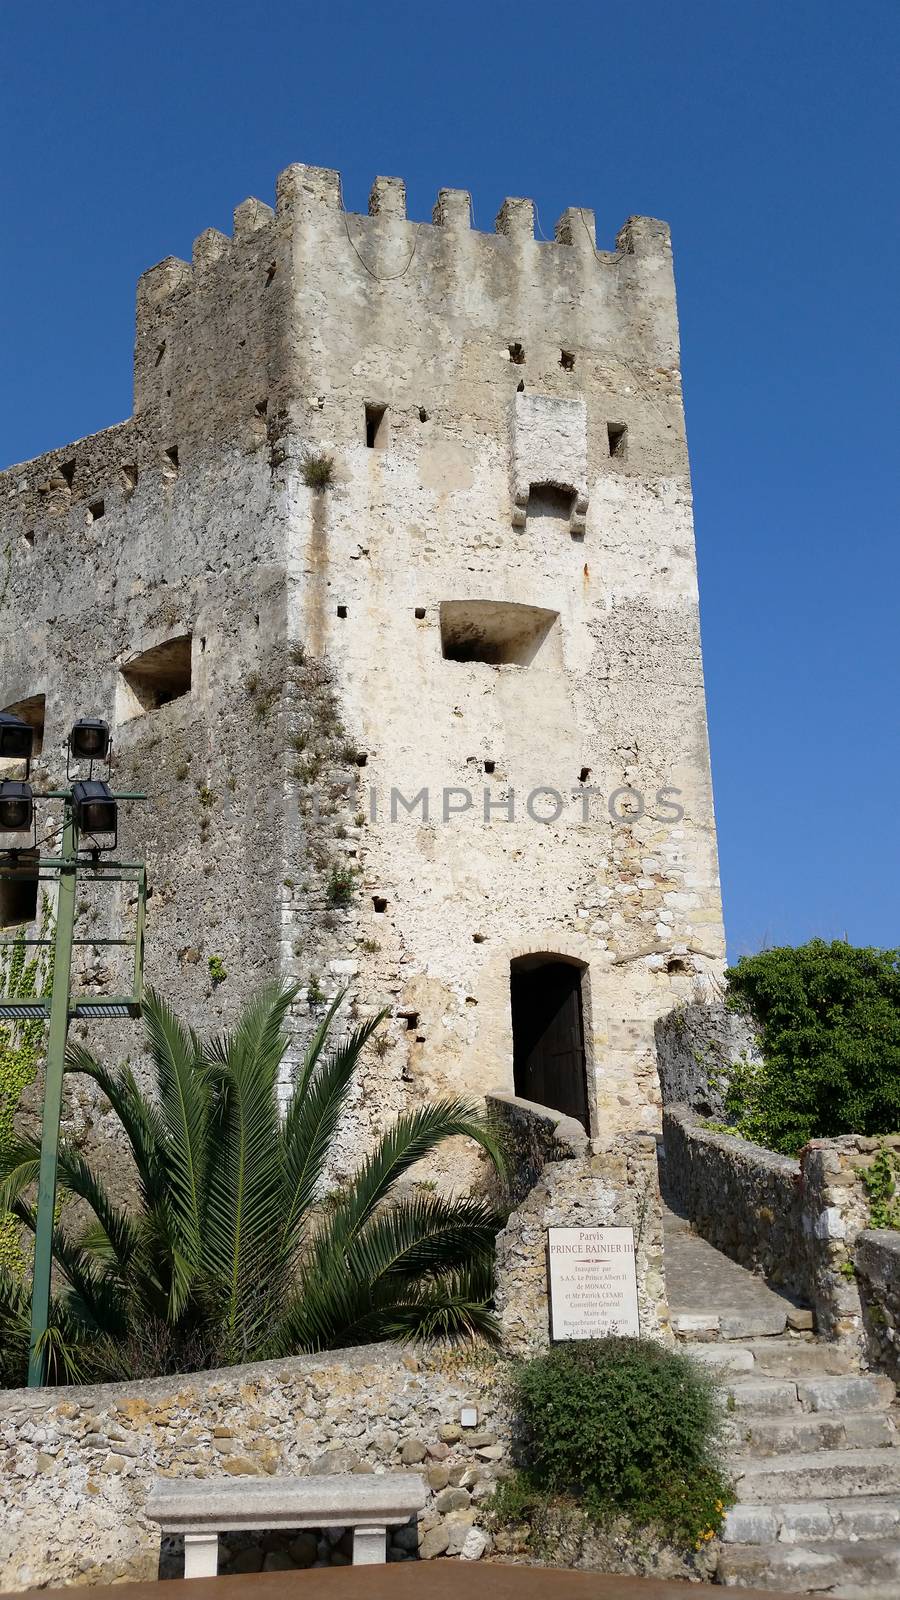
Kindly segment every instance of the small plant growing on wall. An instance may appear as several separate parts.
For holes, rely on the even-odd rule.
[[[320,491],[332,487],[334,482],[334,460],[333,456],[323,453],[318,454],[308,453],[304,456],[301,468],[301,474],[305,485],[309,488]]]
[[[213,954],[208,959],[208,968],[211,980],[214,986],[217,987],[227,979],[228,975],[224,963],[223,958],[217,954]]]
[[[307,998],[308,1004],[312,1007],[317,1007],[321,1005],[325,1002],[326,996],[319,977],[316,973],[311,974],[307,984]]]
[[[334,866],[331,870],[327,885],[327,899],[330,906],[335,907],[345,907],[351,902],[354,886],[354,875],[351,869],[341,866]]]

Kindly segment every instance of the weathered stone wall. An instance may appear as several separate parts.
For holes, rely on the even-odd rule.
[[[148,790],[149,803],[128,813],[122,848],[146,853],[154,888],[148,932],[149,975],[198,1026],[216,1025],[262,977],[279,970],[307,985],[296,1023],[299,1043],[320,997],[347,982],[353,1003],[391,1007],[387,1052],[368,1060],[337,1165],[348,1170],[369,1127],[434,1091],[513,1089],[509,961],[539,951],[580,965],[593,1133],[659,1123],[651,1024],[704,973],[721,971],[723,947],[701,665],[690,489],[669,230],[651,219],[629,219],[612,250],[596,250],[592,212],[567,210],[551,243],[535,241],[530,201],[505,201],[492,236],[470,229],[468,195],[442,190],[432,224],[407,220],[402,182],[377,179],[368,217],[344,214],[337,173],[298,165],[279,175],[275,210],[253,198],[236,208],[233,238],[206,229],[189,264],[167,258],[138,284],[134,417],[118,426],[0,474],[0,515],[8,563],[0,603],[0,705],[46,692],[45,784],[61,777],[65,734],[76,713],[103,714],[115,724],[118,782]],[[442,603],[514,603],[550,615],[553,625],[530,663],[445,660],[440,642]],[[134,654],[192,633],[190,694],[129,718],[122,674]],[[138,1055],[136,1030],[111,1026],[91,1036],[112,1056]],[[334,461],[331,487],[309,488],[305,464],[323,454]],[[431,810],[391,813],[392,786],[408,798],[427,788]],[[445,788],[471,791],[472,807],[443,820]],[[562,812],[551,822],[555,802],[524,804],[538,785],[559,790]],[[366,406],[387,408],[374,448],[367,445]],[[106,1139],[101,1112],[86,1104],[82,1120]],[[211,955],[229,976],[212,982]]]
[[[900,1151],[900,1135],[879,1139],[856,1135],[809,1142],[796,1160],[708,1128],[685,1106],[669,1106],[664,1113],[665,1187],[702,1235],[733,1258],[781,1284],[813,1306],[819,1331],[856,1346],[872,1360],[879,1360],[878,1312],[864,1316],[864,1305],[881,1306],[893,1317],[893,1280],[888,1283],[893,1256],[882,1258],[871,1241],[883,1237],[868,1231],[869,1203],[862,1176],[884,1145]],[[861,1303],[859,1274],[868,1284]],[[860,1240],[868,1243],[860,1258]]]
[[[663,1105],[685,1104],[702,1117],[718,1121],[726,1120],[725,1099],[732,1065],[741,1059],[759,1060],[758,1034],[749,1020],[718,1000],[680,1005],[655,1023],[657,1061]]]
[[[881,1366],[896,1383],[900,1382],[900,1231],[893,1229],[864,1230],[857,1237],[853,1258],[861,1301],[868,1347],[873,1364]]]

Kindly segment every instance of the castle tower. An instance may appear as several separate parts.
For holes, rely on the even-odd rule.
[[[0,507],[11,566],[0,621],[0,701],[41,720],[46,786],[63,776],[65,735],[76,714],[106,715],[114,725],[117,786],[146,788],[151,801],[128,812],[122,849],[146,852],[153,889],[147,930],[149,976],[197,1026],[209,1028],[273,973],[303,981],[296,1019],[298,1045],[337,986],[360,1009],[389,1004],[392,1016],[365,1070],[346,1158],[370,1123],[438,1092],[506,1090],[569,1110],[597,1134],[658,1123],[652,1022],[723,963],[723,938],[701,662],[690,487],[669,234],[662,222],[632,217],[611,250],[597,250],[592,212],[566,210],[551,242],[535,239],[532,202],[506,199],[492,236],[473,231],[467,193],[441,190],[431,224],[407,220],[403,182],[377,178],[366,217],[344,213],[337,172],[295,165],[279,175],[275,209],[251,198],[236,209],[232,239],[209,229],[196,240],[192,264],[168,258],[138,284],[134,415],[127,422],[0,474]],[[96,1048],[135,1054],[135,1036],[93,1030]],[[0,916],[7,928],[40,908],[18,897]],[[82,982],[100,983],[86,956]]]

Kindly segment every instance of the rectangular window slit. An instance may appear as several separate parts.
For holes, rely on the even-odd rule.
[[[0,878],[0,927],[15,927],[34,921],[38,913],[38,856],[36,850],[17,851],[14,858],[7,858],[4,878]]]
[[[508,347],[508,351],[509,359],[511,363],[520,365],[525,363],[525,350],[523,345],[519,342],[513,342]]]
[[[611,458],[625,459],[627,452],[627,425],[615,423],[608,423],[607,427],[609,454]]]
[[[388,441],[388,409],[385,405],[366,404],[365,409],[365,419],[366,441],[367,448],[378,449],[386,448]]]
[[[89,503],[88,508],[88,521],[93,522],[103,517],[105,513],[105,503],[103,498],[99,498]]]
[[[348,608],[346,604],[338,604],[336,608],[336,613],[339,619],[346,619],[348,615]]]
[[[376,895],[372,897],[373,901],[373,907],[375,912],[380,914],[385,912],[387,908],[387,901],[386,897]]]
[[[565,370],[570,371],[574,369],[575,363],[575,358],[574,353],[566,350],[561,350],[560,355],[560,366]]]
[[[423,620],[426,615],[426,607],[416,607],[414,613],[416,620]]]

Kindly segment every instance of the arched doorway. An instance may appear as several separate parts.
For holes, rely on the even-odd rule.
[[[546,953],[519,957],[512,962],[510,975],[515,1093],[521,1097],[562,1112],[577,1120],[590,1132],[586,1069],[582,996],[582,966]]]

